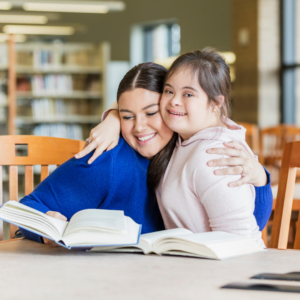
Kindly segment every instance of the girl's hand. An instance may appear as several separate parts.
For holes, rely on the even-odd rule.
[[[67,218],[58,212],[50,211],[49,210],[46,214],[46,215],[65,221],[67,221]],[[43,240],[45,244],[55,247],[56,247],[60,246],[52,240],[48,239],[44,237],[43,236]]]
[[[221,176],[228,175],[234,175],[241,174],[242,178],[237,181],[229,183],[229,186],[232,187],[240,186],[246,183],[250,183],[257,187],[267,185],[267,176],[265,171],[261,164],[248,152],[244,146],[236,142],[230,142],[228,143],[222,143],[228,148],[215,148],[207,150],[207,153],[214,154],[219,154],[229,156],[228,158],[223,158],[209,161],[207,166],[214,167],[219,167],[226,166],[226,168],[220,169],[214,171],[215,175]]]
[[[118,145],[119,138],[120,132],[120,119],[119,114],[117,110],[111,110],[107,116],[104,121],[91,130],[89,138],[89,142],[84,149],[75,155],[75,158],[79,159],[85,156],[95,149],[96,149],[92,157],[89,159],[88,164],[90,164],[99,156],[105,151],[111,150]]]

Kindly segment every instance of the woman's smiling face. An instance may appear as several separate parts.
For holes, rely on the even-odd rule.
[[[173,135],[173,131],[166,126],[160,114],[159,105],[161,94],[141,88],[138,88],[122,93],[118,101],[119,107],[119,112],[121,120],[121,131],[124,138],[129,145],[143,156],[149,159],[155,155],[167,145]]]

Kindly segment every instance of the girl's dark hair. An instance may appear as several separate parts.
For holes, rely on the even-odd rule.
[[[197,77],[199,84],[207,95],[209,105],[221,105],[220,112],[220,117],[230,117],[230,96],[231,86],[230,69],[223,58],[214,48],[207,47],[200,51],[196,51],[184,54],[178,57],[173,63],[166,76],[165,81],[169,78],[181,68],[189,68]],[[221,103],[220,95],[224,96],[224,102]]]
[[[162,94],[164,86],[164,82],[167,71],[163,66],[153,63],[143,63],[134,67],[128,71],[121,81],[118,88],[117,95],[117,101],[119,101],[120,97],[124,92],[132,90],[136,88],[140,88],[148,90]],[[158,186],[161,178],[163,175],[168,165],[170,159],[172,155],[178,137],[177,133],[174,133],[171,139],[165,147],[153,157],[151,158],[147,176],[147,184],[149,189],[154,192]]]

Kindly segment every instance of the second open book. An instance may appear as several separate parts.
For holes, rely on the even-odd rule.
[[[213,232],[198,233],[194,234],[189,230],[181,228],[177,228],[141,235],[140,240],[138,245],[127,247],[95,247],[90,250],[92,252],[137,252],[146,254],[155,253],[153,254],[173,255],[199,257],[219,260],[249,254],[266,250],[262,246],[258,245],[254,240],[228,233],[215,231]]]

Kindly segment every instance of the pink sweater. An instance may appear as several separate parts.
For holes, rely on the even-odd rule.
[[[227,128],[223,127],[215,127],[206,129],[197,133],[188,140],[183,142],[179,139],[175,148],[167,169],[156,192],[157,199],[166,229],[177,228],[186,228],[194,232],[223,231],[255,239],[257,243],[264,246],[260,231],[254,216],[255,189],[253,185],[248,184],[238,187],[228,187],[228,183],[240,179],[241,175],[217,176],[213,173],[217,168],[207,167],[207,162],[213,159],[217,159],[225,156],[219,155],[207,154],[205,150],[215,147],[224,147],[223,142],[236,141],[244,145],[249,152],[253,154],[245,141],[245,128],[236,124],[232,120],[226,119]],[[106,112],[103,113],[102,120],[106,117],[109,111],[113,109],[118,109],[118,105],[115,101]]]
[[[211,231],[223,231],[255,239],[259,244],[264,245],[254,214],[255,190],[252,184],[248,184],[238,187],[228,187],[228,183],[239,179],[241,175],[217,176],[212,173],[218,168],[207,167],[207,162],[213,159],[217,159],[226,156],[207,154],[206,150],[214,147],[224,147],[223,142],[236,141],[243,144],[251,154],[252,152],[245,141],[245,134],[246,130],[227,118],[226,122],[228,128],[222,127],[215,127],[206,129],[197,133],[187,140],[182,142],[180,137],[164,176],[161,181],[158,189],[156,193],[160,209],[165,225],[166,229],[177,228],[187,228],[195,233]]]

